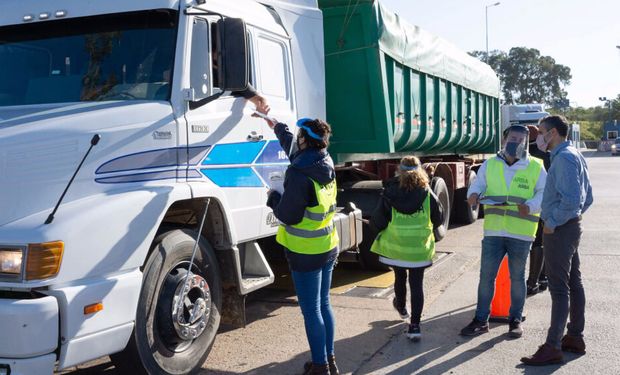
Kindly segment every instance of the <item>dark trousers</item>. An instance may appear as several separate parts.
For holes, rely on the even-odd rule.
[[[395,275],[395,281],[394,288],[396,300],[396,306],[400,309],[404,308],[406,301],[406,295],[407,271],[408,273],[409,284],[411,295],[411,324],[418,324],[420,323],[424,302],[423,281],[425,268],[407,268],[393,267]]]
[[[556,227],[554,234],[547,234],[543,236],[545,263],[545,269],[547,274],[552,301],[551,322],[546,343],[559,349],[561,345],[561,341],[567,321],[570,315],[570,322],[567,327],[568,335],[582,337],[585,323],[584,313],[585,307],[585,294],[581,278],[578,248],[582,232],[581,225],[577,219],[566,224]]]

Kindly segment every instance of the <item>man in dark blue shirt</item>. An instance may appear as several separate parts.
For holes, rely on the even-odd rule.
[[[551,151],[551,163],[543,196],[541,218],[544,222],[543,241],[545,268],[549,281],[549,288],[552,299],[551,323],[545,344],[533,355],[520,360],[529,365],[543,365],[562,362],[563,358],[562,351],[585,354],[585,343],[583,339],[585,300],[585,295],[581,278],[578,248],[582,232],[581,225],[581,216],[592,204],[593,198],[586,161],[580,153],[567,140],[569,126],[562,116],[548,116],[540,120],[537,142],[538,148],[543,151],[547,149]],[[567,335],[562,336],[570,313]]]

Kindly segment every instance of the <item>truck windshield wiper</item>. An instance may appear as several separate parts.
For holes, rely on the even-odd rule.
[[[79,164],[70,180],[55,206],[53,210],[50,214],[45,222],[46,225],[51,223],[54,219],[54,215],[58,209],[68,190],[82,166],[84,162],[94,146],[97,145],[101,138],[99,134],[95,134],[91,140],[91,144],[89,148]]]

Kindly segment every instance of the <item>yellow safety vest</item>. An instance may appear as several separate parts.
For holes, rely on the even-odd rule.
[[[291,251],[296,253],[313,255],[327,252],[338,246],[339,242],[339,238],[332,221],[336,210],[336,202],[337,188],[335,180],[323,186],[319,184],[315,181],[311,180],[313,184],[317,199],[318,205],[311,207],[307,207],[301,222],[293,225],[280,225],[276,237],[276,241]]]
[[[379,233],[371,248],[371,251],[387,258],[411,262],[415,262],[432,261],[435,254],[435,240],[433,232],[433,225],[431,220],[430,205],[430,193],[428,193],[422,205],[422,209],[412,214],[403,214],[392,207],[392,217],[390,222],[386,228]]]
[[[523,217],[519,214],[517,205],[522,204],[534,197],[534,190],[543,167],[543,160],[528,156],[529,163],[527,168],[516,172],[511,182],[509,189],[507,188],[504,173],[505,162],[496,156],[487,161],[486,178],[487,187],[483,198],[500,203],[506,203],[506,206],[490,205],[484,205],[484,230],[502,231],[512,234],[534,238],[537,230],[540,214],[529,214]]]

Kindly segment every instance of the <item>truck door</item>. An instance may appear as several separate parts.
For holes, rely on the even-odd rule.
[[[217,71],[221,62],[218,58],[221,42],[218,38],[218,19],[202,18],[195,18],[192,26],[191,59],[190,75],[200,74],[205,77],[204,92],[198,94],[216,95],[220,96],[207,104],[195,109],[190,108],[186,114],[189,164],[187,179],[192,180],[200,180],[213,184],[224,191],[237,236],[240,242],[259,237],[261,232],[261,220],[266,199],[266,186],[261,177],[253,170],[252,165],[265,146],[263,120],[251,116],[253,106],[242,97],[233,93],[223,92],[219,87]],[[209,59],[208,71],[194,71],[194,69],[204,69],[205,64],[194,63],[202,59]]]
[[[290,129],[294,134],[297,130],[295,124],[297,117],[295,108],[294,84],[293,79],[289,39],[261,29],[250,29],[250,38],[253,52],[252,56],[255,75],[255,84],[258,90],[269,102],[271,109],[270,115],[283,123],[288,124]],[[268,185],[272,174],[284,176],[289,163],[287,153],[281,147],[273,131],[262,120],[261,130],[266,142],[265,147],[255,162],[253,168]],[[274,234],[278,224],[270,208],[263,206],[262,218],[260,222],[262,236]],[[317,114],[304,114],[303,116],[313,117]]]

